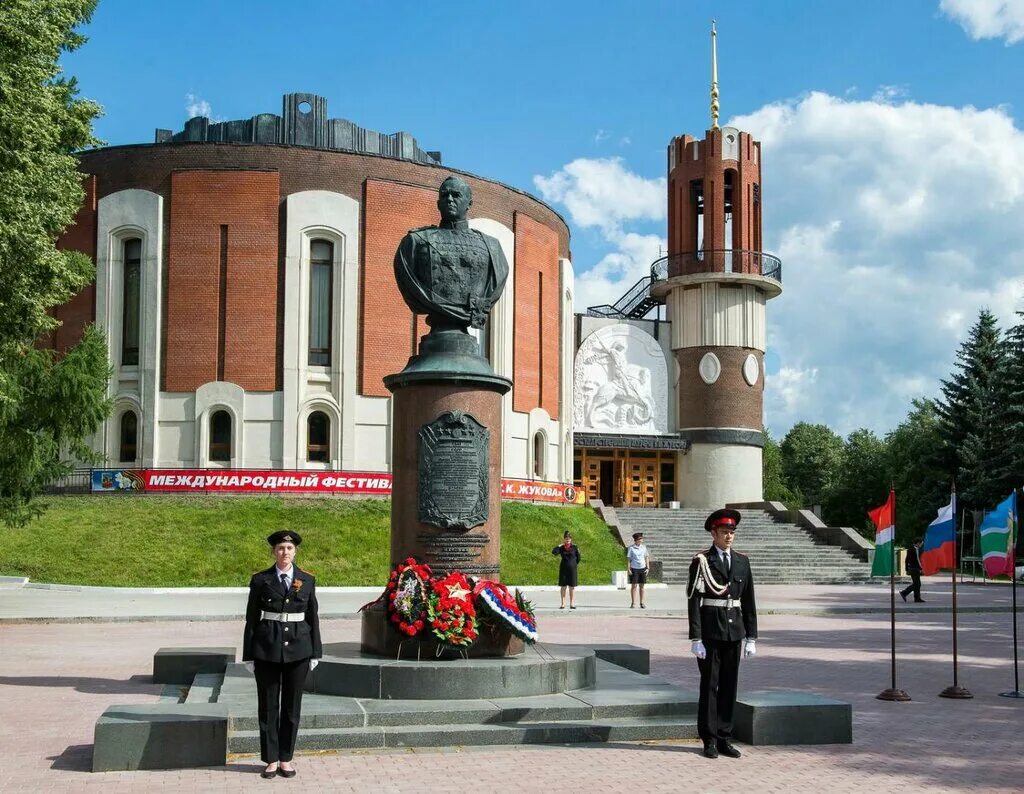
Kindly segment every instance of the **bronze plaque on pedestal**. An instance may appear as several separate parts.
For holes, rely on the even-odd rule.
[[[487,521],[489,514],[489,455],[490,431],[471,415],[462,411],[454,410],[444,413],[420,428],[419,469],[418,517],[421,522],[444,529],[470,529]]]

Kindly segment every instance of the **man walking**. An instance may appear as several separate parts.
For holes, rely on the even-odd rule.
[[[741,648],[743,657],[754,657],[757,625],[754,585],[748,558],[731,548],[741,513],[731,509],[721,509],[712,513],[705,522],[705,530],[711,533],[714,542],[710,548],[695,555],[689,568],[688,599],[689,631],[692,653],[697,657],[700,676],[698,715],[698,732],[704,744],[703,755],[711,759],[721,755],[739,759],[741,753],[731,742]]]
[[[925,603],[921,596],[921,580],[922,568],[920,558],[920,551],[923,541],[922,537],[917,537],[908,549],[905,563],[906,571],[911,579],[911,584],[899,592],[904,602],[906,602],[908,594],[914,592],[914,603]]]

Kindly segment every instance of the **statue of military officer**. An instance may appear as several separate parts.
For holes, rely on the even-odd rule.
[[[456,176],[449,176],[440,185],[437,205],[441,215],[440,225],[411,229],[400,243],[394,261],[396,280],[405,301],[413,312],[427,316],[428,323],[433,329],[466,331],[469,326],[483,328],[491,308],[500,296],[508,274],[508,265],[497,239],[469,228],[466,216],[472,201],[472,191],[467,182]]]

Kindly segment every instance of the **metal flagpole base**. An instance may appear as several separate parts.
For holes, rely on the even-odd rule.
[[[954,699],[971,699],[975,696],[963,687],[954,685],[948,687],[938,694],[940,697]]]
[[[1018,699],[1024,699],[1024,693],[1014,690],[1010,691],[999,693],[999,696],[1002,697]]]
[[[877,695],[876,699],[887,701],[904,702],[911,701],[911,698],[905,690],[893,688],[887,688]]]

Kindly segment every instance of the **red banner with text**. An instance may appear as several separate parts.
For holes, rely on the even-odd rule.
[[[154,469],[97,469],[92,471],[92,492],[159,492],[306,493],[381,496],[389,496],[393,490],[391,473],[362,472],[251,470]],[[568,504],[584,504],[583,494],[573,486],[555,482],[502,478],[501,485],[501,499]]]

